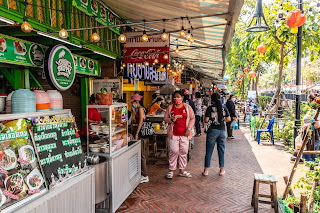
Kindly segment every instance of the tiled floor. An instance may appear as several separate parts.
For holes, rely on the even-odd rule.
[[[250,204],[253,182],[253,173],[263,173],[249,143],[241,131],[236,131],[235,136],[236,140],[226,140],[225,164],[226,172],[225,176],[219,176],[218,160],[216,147],[215,147],[212,163],[212,167],[210,171],[209,176],[205,177],[201,175],[203,168],[205,152],[205,135],[195,138],[195,147],[191,153],[191,159],[188,164],[187,169],[193,176],[191,179],[176,176],[171,180],[166,180],[165,175],[168,171],[168,166],[165,161],[159,161],[153,165],[148,165],[148,169],[150,181],[149,183],[140,184],[136,191],[134,191],[118,210],[118,212],[224,212],[228,213],[233,212],[254,212]],[[259,212],[273,212],[272,208],[268,205],[264,204],[259,204]],[[262,191],[268,192],[267,188],[262,187]]]

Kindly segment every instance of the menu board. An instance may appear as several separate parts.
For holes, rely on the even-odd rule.
[[[29,133],[30,122],[25,119],[17,119],[19,120],[5,121],[0,122],[0,201],[0,207],[3,209],[28,197],[40,195],[39,193],[46,190],[45,183],[36,155]]]
[[[40,165],[43,171],[47,183],[52,187],[66,179],[69,175],[73,176],[81,172],[85,157],[81,145],[81,141],[76,124],[73,117],[71,118],[66,115],[64,116],[50,116],[39,118],[33,118],[34,125],[33,128],[33,138],[38,156]]]
[[[18,64],[28,66],[43,67],[43,61],[46,47],[38,44],[11,37],[6,35],[0,34],[0,62],[15,64]]]
[[[76,68],[76,73],[81,74],[96,76],[100,76],[101,70],[100,66],[100,62],[95,60],[78,55],[73,54],[75,66]]]
[[[97,16],[96,20],[102,24],[105,25],[115,25],[120,24],[120,20],[113,15],[114,14],[109,11],[108,11],[106,7],[105,7],[97,1],[95,0],[73,0],[72,3],[73,6],[83,12],[89,15],[90,16]],[[110,28],[119,35],[120,29],[119,27]]]

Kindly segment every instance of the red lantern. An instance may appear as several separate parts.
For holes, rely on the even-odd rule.
[[[243,72],[241,75],[242,79],[245,75]]]
[[[262,56],[267,50],[267,46],[263,44],[260,44],[257,48],[257,50],[260,54]]]
[[[305,23],[306,19],[306,15],[301,13],[301,11],[299,10],[293,10],[295,11],[291,11],[286,18],[286,23],[290,28],[291,26],[291,33],[297,33],[298,31],[298,27],[302,26]]]
[[[245,68],[244,71],[246,73],[248,73],[249,69],[250,68]]]
[[[251,78],[254,78],[256,75],[257,74],[253,71],[252,70],[249,74],[250,79]]]

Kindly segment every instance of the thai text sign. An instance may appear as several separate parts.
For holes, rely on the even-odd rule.
[[[159,63],[169,63],[170,61],[169,53],[170,47],[170,35],[166,41],[162,41],[161,34],[148,36],[148,41],[146,42],[142,41],[141,38],[141,32],[129,32],[126,34],[127,40],[126,45],[124,62],[127,63],[140,63],[144,62],[148,60],[149,63],[153,63],[156,58],[158,59]],[[163,59],[165,54],[167,54],[167,59]]]
[[[128,69],[124,72],[125,77],[130,78],[134,78],[142,80],[153,81],[166,81],[166,80],[168,77],[168,75],[166,71],[157,71],[157,69],[151,66],[149,66],[141,65],[139,68],[137,64],[133,64],[133,65],[131,68],[129,64],[125,67]]]

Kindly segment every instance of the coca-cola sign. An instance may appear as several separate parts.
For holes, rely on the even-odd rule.
[[[170,59],[169,55],[170,45],[170,35],[166,41],[161,40],[161,34],[158,35],[148,36],[148,41],[144,43],[141,39],[141,35],[142,36],[141,32],[128,32],[127,35],[127,39],[125,51],[125,55],[124,62],[127,63],[144,63],[147,59],[149,63],[153,63],[156,58],[158,59],[159,63],[170,63],[169,58]],[[165,60],[164,56],[166,53],[168,56]]]

